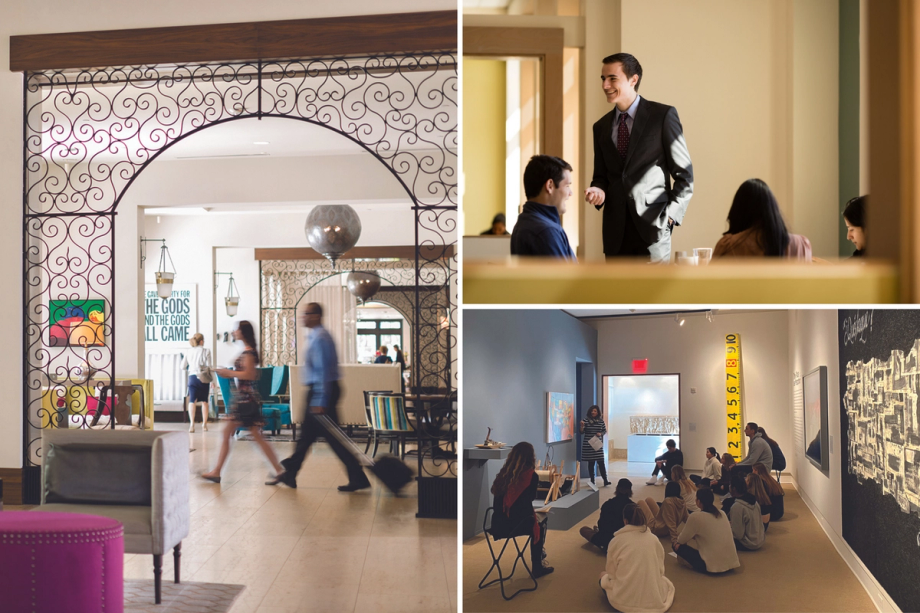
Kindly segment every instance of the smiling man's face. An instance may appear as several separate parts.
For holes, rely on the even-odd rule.
[[[639,76],[634,74],[632,78],[627,78],[623,70],[622,63],[617,62],[603,65],[602,74],[602,86],[606,96],[608,103],[615,104],[620,111],[626,111],[635,99],[637,94],[635,88],[639,80]]]

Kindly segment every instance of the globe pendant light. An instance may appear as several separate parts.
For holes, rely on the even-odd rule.
[[[359,272],[353,271],[347,275],[346,283],[348,290],[364,304],[378,292],[381,283],[379,275],[376,271],[366,272]]]
[[[306,238],[313,249],[331,261],[334,266],[337,259],[356,245],[361,233],[361,222],[355,210],[350,205],[318,205],[313,208],[307,218],[305,228]]]

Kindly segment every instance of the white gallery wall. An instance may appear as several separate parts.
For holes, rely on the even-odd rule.
[[[344,0],[334,3],[305,2],[292,0],[267,0],[257,3],[240,0],[201,0],[191,3],[181,0],[166,0],[156,3],[155,9],[142,10],[117,0],[88,0],[78,3],[55,0],[45,0],[41,2],[0,2],[0,66],[9,66],[9,36],[46,33],[242,22],[456,9],[456,0],[393,0],[383,3],[373,0]],[[21,74],[3,70],[0,75],[0,132],[7,137],[0,140],[0,209],[9,221],[0,225],[0,258],[13,264],[0,269],[0,282],[6,288],[21,288],[22,212],[22,128],[23,82]],[[131,267],[138,269],[137,235],[127,228],[122,232],[123,225],[130,226],[138,233],[140,220],[129,220],[130,212],[120,210],[116,234],[116,285],[119,308],[129,304],[131,294],[139,296],[143,278],[137,273],[123,280],[119,276]],[[22,466],[22,391],[18,387],[0,410],[5,426],[0,434],[0,467],[15,468]],[[22,373],[22,354],[21,337],[16,335],[0,358],[0,366],[7,372]],[[124,334],[116,334],[117,371],[133,370],[130,363],[121,365],[122,356],[142,367],[142,353],[138,340],[124,348],[121,344]],[[0,305],[13,321],[22,321],[22,295],[19,289],[0,295]],[[303,173],[288,174],[290,183],[295,185]],[[136,331],[140,334],[140,316],[134,312]],[[120,312],[116,326],[125,325]],[[361,177],[352,177],[351,183],[362,183]],[[302,236],[303,221],[297,224]],[[309,183],[304,182],[304,190],[310,190]],[[371,189],[381,190],[380,186],[370,185]],[[272,246],[276,242],[268,241],[264,246]]]
[[[673,315],[634,316],[584,320],[598,331],[598,383],[604,375],[631,374],[632,359],[648,359],[649,374],[680,373],[681,427],[681,448],[684,453],[686,467],[691,470],[702,470],[707,446],[713,446],[721,453],[726,450],[725,339],[726,334],[741,334],[744,389],[744,421],[756,421],[778,442],[783,450],[792,449],[791,398],[789,394],[791,376],[788,372],[788,314],[784,311],[719,311],[710,324],[703,314],[688,314],[684,325],[679,327]]]

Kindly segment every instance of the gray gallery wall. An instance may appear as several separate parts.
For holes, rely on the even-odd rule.
[[[462,339],[462,411],[464,443],[468,448],[484,440],[488,427],[492,427],[492,438],[512,445],[525,440],[534,445],[538,460],[546,454],[545,395],[547,391],[575,393],[577,385],[576,362],[597,363],[597,331],[564,312],[543,310],[467,310],[463,312]],[[464,518],[471,512],[481,527],[481,513],[492,503],[488,498],[488,487],[501,466],[501,461],[489,461],[480,483],[464,479]],[[565,472],[571,474],[576,460],[576,441],[552,444],[555,464],[565,461]],[[596,366],[583,367],[582,380],[595,382]],[[596,401],[589,390],[584,394],[585,408]]]

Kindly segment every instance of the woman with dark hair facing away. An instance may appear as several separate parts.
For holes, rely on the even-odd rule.
[[[733,474],[731,481],[731,491],[734,501],[728,513],[735,543],[737,549],[747,551],[759,549],[764,542],[765,532],[760,507],[755,497],[748,492],[744,474]]]
[[[586,418],[580,422],[580,432],[584,434],[582,448],[582,460],[587,462],[590,482],[595,484],[595,471],[594,466],[596,462],[598,471],[604,482],[604,486],[610,485],[606,474],[604,449],[603,445],[596,449],[590,445],[590,440],[595,439],[603,440],[603,436],[606,432],[606,426],[597,405],[592,405],[588,410]]]
[[[593,528],[583,526],[579,532],[587,540],[605,552],[608,550],[608,546],[615,533],[623,527],[623,511],[626,506],[634,503],[631,499],[632,493],[632,482],[628,479],[624,478],[619,480],[616,486],[614,497],[606,501],[601,508],[597,526]]]
[[[672,545],[677,542],[677,538],[689,516],[687,508],[681,493],[681,488],[679,483],[673,481],[666,483],[664,500],[661,504],[655,502],[653,498],[649,497],[644,500],[640,500],[636,503],[642,510],[646,518],[649,529],[657,536],[671,538]]]
[[[697,492],[697,504],[702,512],[691,515],[674,545],[674,551],[698,572],[721,573],[739,567],[740,563],[734,543],[732,529],[728,519],[724,513],[715,507],[713,490],[705,488]]]
[[[860,196],[850,200],[847,204],[844,210],[843,215],[847,230],[846,239],[853,243],[856,249],[851,257],[865,257],[866,242],[866,228],[865,209],[867,202],[867,196]]]
[[[672,468],[671,472],[672,480],[680,484],[681,494],[689,512],[696,512],[700,510],[696,504],[696,494],[697,488],[687,476],[682,466],[677,465]]]
[[[787,463],[784,455],[777,442],[768,436],[764,428],[759,426],[756,431],[761,434],[761,438],[769,444],[773,458],[771,470],[782,472],[786,467]]]
[[[244,350],[237,358],[232,369],[218,368],[213,371],[221,377],[236,378],[236,389],[233,395],[231,410],[231,418],[227,422],[222,434],[221,447],[217,463],[211,471],[200,475],[203,479],[219,483],[221,470],[228,456],[230,439],[237,430],[242,427],[248,428],[254,439],[270,462],[277,474],[283,473],[284,469],[279,462],[273,449],[262,435],[261,401],[256,386],[259,374],[256,368],[260,359],[253,328],[250,322],[241,319],[233,332],[233,340],[243,342]]]
[[[784,514],[784,490],[780,484],[775,480],[763,464],[756,463],[753,468],[753,475],[760,477],[763,483],[764,488],[771,501],[770,514],[771,521],[776,521],[782,518]]]
[[[540,577],[553,572],[554,568],[544,564],[543,555],[546,532],[546,518],[541,523],[537,518],[532,503],[536,495],[539,480],[535,470],[535,450],[529,442],[520,442],[513,447],[492,484],[491,492],[494,496],[491,529],[494,538],[506,538],[513,536],[532,534],[531,553],[532,572],[534,577]]]
[[[766,183],[759,179],[749,179],[740,186],[735,195],[728,216],[729,228],[715,246],[712,257],[735,257],[754,256],[785,257],[811,262],[812,252],[810,243],[806,237],[789,233],[783,220],[776,198]]]
[[[675,590],[673,583],[665,577],[664,550],[659,540],[648,528],[643,511],[634,503],[624,508],[623,516],[624,526],[617,532],[608,549],[606,567],[600,578],[600,587],[605,590],[609,602],[615,609],[624,613],[662,613],[672,606]]]
[[[763,521],[765,531],[768,529],[771,518],[772,506],[772,501],[770,497],[767,493],[762,481],[759,477],[751,472],[745,478],[746,484],[748,488],[748,492],[753,495],[757,501],[760,508],[762,521]]]
[[[716,495],[725,495],[729,493],[732,468],[736,463],[735,458],[727,452],[721,455],[721,475],[719,480],[711,483],[711,488]]]
[[[708,447],[706,451],[706,461],[702,476],[693,474],[689,476],[690,480],[698,487],[711,487],[712,482],[717,482],[721,477],[722,471],[721,458],[714,447]]]

